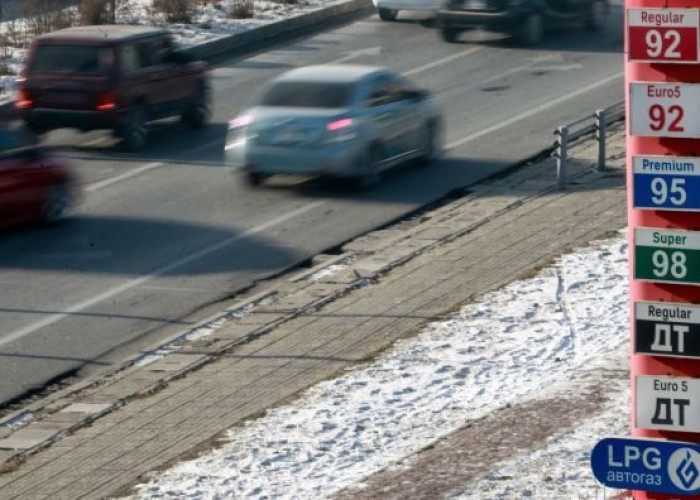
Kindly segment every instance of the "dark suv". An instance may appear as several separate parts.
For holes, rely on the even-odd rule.
[[[492,31],[503,32],[515,35],[522,44],[530,46],[541,42],[545,29],[557,25],[564,25],[578,22],[584,24],[587,29],[594,31],[602,29],[606,23],[609,7],[608,0],[444,0],[436,15],[436,20],[442,39],[448,42],[456,42],[461,32],[467,29],[482,27]]]
[[[79,27],[60,30],[36,38],[32,44],[19,86],[16,110],[26,126],[38,133],[59,128],[76,128],[81,130],[110,129],[121,139],[127,148],[134,150],[146,145],[149,120],[179,116],[192,127],[202,127],[209,117],[209,90],[206,63],[193,60],[182,51],[177,50],[171,37],[167,31],[155,28],[120,25]]]

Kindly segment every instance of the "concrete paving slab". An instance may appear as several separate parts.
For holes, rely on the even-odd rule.
[[[30,425],[16,432],[11,436],[0,440],[0,449],[5,450],[25,450],[33,448],[54,438],[60,431],[60,429],[36,429]]]
[[[106,404],[82,403],[74,403],[62,409],[59,413],[68,413],[89,414],[91,415],[98,414],[108,409],[111,406]]]

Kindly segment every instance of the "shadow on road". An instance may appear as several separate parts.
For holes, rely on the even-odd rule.
[[[136,276],[186,276],[252,270],[275,270],[297,259],[292,251],[249,233],[218,227],[181,221],[107,216],[80,215],[58,226],[47,228],[25,228],[0,235],[0,260],[3,269],[18,269],[40,271],[56,270],[62,274],[85,273]]]

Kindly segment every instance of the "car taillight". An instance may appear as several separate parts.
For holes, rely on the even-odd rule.
[[[234,129],[244,127],[252,123],[254,120],[253,116],[247,115],[244,115],[237,117],[229,122],[229,129]]]
[[[330,132],[336,131],[353,125],[353,120],[350,118],[344,118],[328,123],[326,128]]]
[[[21,108],[27,108],[33,106],[33,101],[29,93],[26,89],[20,89],[18,92],[17,98],[15,103],[16,107]]]
[[[110,111],[116,109],[117,105],[117,95],[113,92],[105,92],[99,96],[97,101],[96,108],[99,111]]]
[[[327,143],[341,143],[354,140],[358,137],[355,121],[351,118],[341,118],[328,123],[327,122],[325,141]]]

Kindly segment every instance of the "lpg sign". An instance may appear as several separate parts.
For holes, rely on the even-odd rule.
[[[610,488],[636,490],[681,495],[692,495],[700,492],[700,446],[692,443],[647,439],[606,438],[596,444],[591,455],[591,464],[594,475],[599,482]]]

